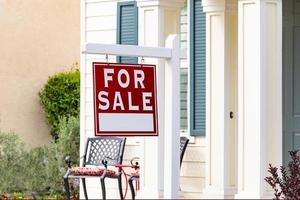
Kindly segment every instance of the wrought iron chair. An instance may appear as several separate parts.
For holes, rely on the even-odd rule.
[[[184,136],[180,137],[180,167],[181,167],[184,155],[189,141],[190,140],[186,137],[182,137]]]
[[[80,158],[83,159],[82,167],[72,167],[71,164],[70,158],[66,157],[66,162],[68,165],[68,169],[64,177],[64,182],[66,193],[67,199],[70,199],[70,194],[68,178],[81,178],[82,182],[84,194],[86,199],[88,199],[87,191],[85,178],[99,177],[101,185],[102,191],[102,195],[103,199],[106,199],[105,178],[111,178],[118,179],[119,192],[121,199],[123,199],[122,182],[121,178],[122,174],[120,170],[115,171],[107,169],[107,165],[122,164],[125,144],[127,138],[115,137],[97,137],[93,138],[88,138],[85,151],[85,154]],[[100,165],[103,168],[99,168]]]
[[[189,140],[187,137],[180,137],[180,168],[183,160],[184,154],[188,144]],[[134,200],[136,195],[135,192],[133,184],[133,181],[139,181],[139,174],[135,174],[133,175],[129,178],[128,183],[130,187],[132,198]],[[137,161],[135,164],[131,163],[133,165],[139,166],[138,165]]]

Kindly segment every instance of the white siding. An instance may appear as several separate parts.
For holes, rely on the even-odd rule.
[[[83,19],[82,27],[83,31],[81,42],[82,44],[90,42],[106,43],[110,44],[116,42],[116,15],[117,1],[86,0],[84,5],[85,15],[80,17],[84,18]],[[94,128],[93,105],[93,90],[92,67],[92,62],[96,61],[105,62],[105,56],[93,55],[82,56],[83,62],[84,73],[85,78],[83,86],[85,91],[83,98],[84,103],[82,104],[86,107],[84,109],[85,125],[85,138],[94,136]],[[109,56],[109,62],[115,62],[115,56]]]
[[[81,21],[82,25],[81,40],[82,44],[89,42],[110,43],[116,43],[117,0],[85,0],[82,4],[82,12]],[[196,197],[202,190],[204,186],[205,162],[205,154],[204,137],[195,137],[193,143],[189,143],[184,159],[181,170],[181,192],[186,193],[193,193]],[[81,79],[82,83],[81,88],[82,92],[81,107],[82,116],[81,129],[84,133],[80,143],[83,144],[87,137],[94,137],[93,97],[92,64],[95,61],[106,62],[104,55],[81,55]],[[140,156],[141,148],[138,138],[128,137],[124,158],[124,163],[127,163],[133,157]],[[89,198],[101,198],[100,193],[101,189],[99,179],[87,180],[87,183]],[[186,47],[188,43],[187,40],[187,13],[186,9],[182,12],[181,37],[182,47]],[[107,198],[119,198],[117,191],[109,191],[116,188],[117,182],[113,180],[107,180]],[[109,56],[109,62],[116,62],[116,57],[114,56]],[[182,61],[182,67],[188,67],[188,62],[185,60]]]
[[[82,16],[82,31],[81,42],[82,44],[90,42],[105,43],[109,44],[116,43],[116,24],[117,20],[116,16],[117,10],[117,1],[86,0],[84,6],[85,15]],[[93,104],[93,89],[92,66],[92,62],[96,61],[101,62],[106,62],[105,55],[82,55],[82,67],[85,70],[81,70],[84,74],[84,82],[80,88],[84,90],[82,104],[85,108],[80,110],[84,113],[80,116],[84,118],[84,138],[80,141],[85,141],[87,137],[94,137],[94,127]],[[101,199],[101,188],[99,179],[87,179],[87,185],[89,198],[94,199]],[[116,192],[117,185],[117,181],[108,179],[106,179],[107,194],[107,198],[119,198],[118,192]],[[124,159],[125,163],[128,159],[127,153],[131,156],[132,154],[126,152],[139,152],[135,146],[129,145],[134,143],[129,139],[127,143]],[[111,62],[116,62],[116,56],[109,56],[108,61]]]
[[[185,154],[181,168],[181,173],[180,182],[181,192],[186,193],[193,193],[193,197],[199,197],[203,190],[205,185],[205,161],[206,157],[205,152],[205,137],[196,137],[195,136],[194,141],[190,142],[186,150]]]
[[[190,142],[186,150],[181,169],[181,173],[180,182],[181,191],[185,197],[190,198],[199,198],[201,193],[204,188],[205,184],[205,151],[206,153],[205,144],[205,137],[201,136],[191,138]],[[188,48],[189,44],[188,33],[189,17],[188,12],[187,5],[181,10],[180,30],[181,48]],[[181,66],[182,70],[189,70],[189,62],[186,60],[181,60]],[[189,91],[187,95],[189,96]],[[186,193],[191,193],[189,194],[184,194]]]

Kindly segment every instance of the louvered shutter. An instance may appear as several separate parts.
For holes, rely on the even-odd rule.
[[[120,2],[118,3],[117,16],[117,44],[136,45],[138,44],[138,9],[135,1],[131,1],[129,2]],[[138,58],[134,57],[117,57],[117,61],[121,63],[138,63]]]
[[[190,27],[191,25],[190,34],[190,61],[191,65],[190,68],[190,125],[191,135],[197,136],[201,135],[205,135],[205,124],[206,110],[205,106],[206,102],[205,100],[206,94],[206,35],[206,19],[205,14],[203,11],[202,4],[201,0],[191,0],[190,12]]]

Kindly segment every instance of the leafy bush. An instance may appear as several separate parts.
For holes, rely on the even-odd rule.
[[[64,159],[66,156],[70,156],[73,160],[72,160],[74,165],[79,165],[79,160],[80,154],[79,156],[80,136],[80,124],[79,117],[71,117],[68,119],[65,117],[60,119],[59,128],[59,138],[57,142],[56,141],[56,146],[59,152],[62,152],[62,155]]]
[[[80,157],[79,149],[80,145],[80,122],[79,117],[71,117],[67,119],[66,117],[65,117],[60,119],[59,132],[59,137],[58,141],[53,145],[55,145],[58,152],[60,152],[60,161],[63,161],[63,165],[62,163],[61,166],[65,166],[64,160],[67,156],[71,156],[73,165],[79,165]],[[80,198],[79,197],[79,184],[78,180],[70,179],[72,180],[69,180],[71,192],[71,195],[76,199]],[[62,176],[66,171],[65,169],[62,173]],[[57,180],[62,182],[62,179]]]
[[[26,189],[29,191],[33,191],[39,194],[47,194],[58,193],[56,192],[62,193],[63,189],[62,178],[65,171],[63,159],[60,152],[59,153],[53,144],[41,147],[34,148],[27,152],[27,157],[25,160],[24,165],[28,168],[23,172],[26,174],[27,180],[25,180],[26,184]]]
[[[58,134],[59,132],[59,137],[57,141],[46,146],[38,147],[31,149],[27,148],[17,135],[12,133],[6,133],[0,132],[0,194],[5,192],[10,194],[14,193],[20,195],[23,193],[34,192],[38,195],[50,195],[60,197],[64,193],[63,180],[63,176],[66,171],[64,159],[66,155],[71,155],[75,164],[79,163],[79,117],[72,117],[67,120],[66,118],[62,118],[60,123]],[[78,189],[76,189],[74,195],[78,194]]]
[[[74,69],[68,72],[59,73],[53,76],[49,77],[47,82],[44,87],[40,90],[39,94],[41,103],[43,108],[46,113],[47,122],[50,126],[53,138],[57,139],[58,135],[59,125],[59,119],[63,117],[68,117],[72,116],[76,117],[79,115],[80,105],[80,75],[77,64],[74,65],[77,66],[77,69]]]
[[[9,192],[22,191],[26,189],[23,181],[25,178],[24,173],[25,167],[23,163],[26,155],[26,147],[19,137],[16,134],[8,132],[8,133],[0,131],[0,191]]]
[[[269,166],[268,172],[272,175],[270,176],[265,178],[265,181],[271,186],[274,191],[275,198],[273,199],[300,199],[300,156],[298,155],[298,151],[289,151],[289,153],[292,159],[288,164],[287,168],[283,166],[280,167],[280,172],[282,176],[282,177],[279,176],[277,167],[273,167],[270,163]]]

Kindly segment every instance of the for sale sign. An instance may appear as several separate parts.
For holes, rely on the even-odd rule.
[[[149,65],[104,63],[93,62],[94,93],[94,110],[95,132],[95,136],[104,135],[133,136],[154,136],[158,135],[157,120],[156,80],[156,76],[155,65]]]

